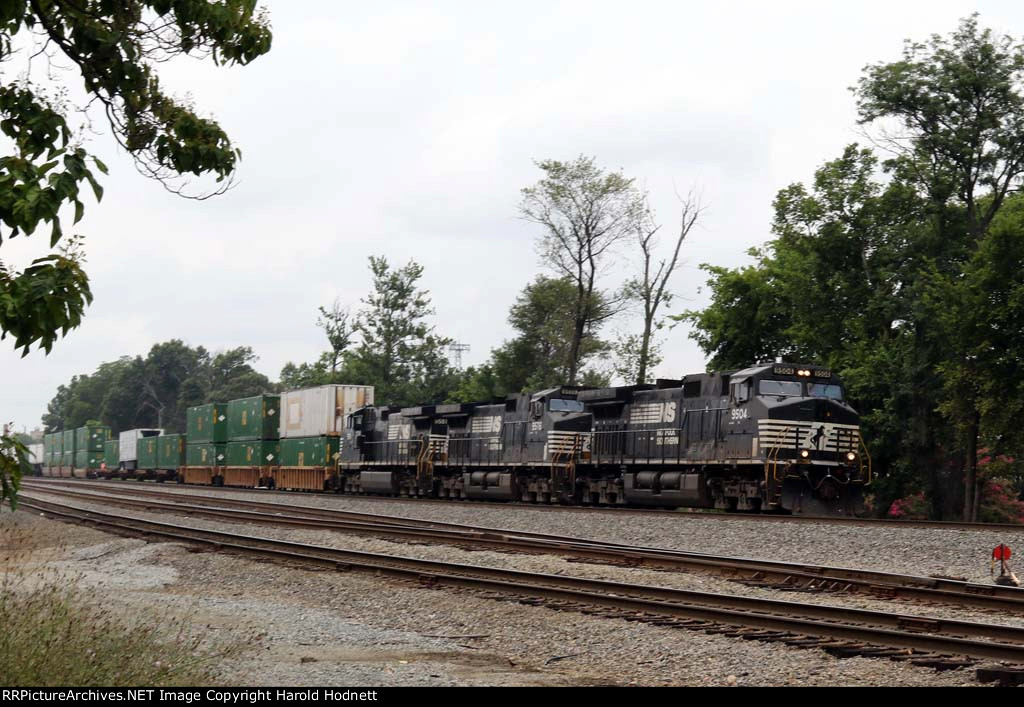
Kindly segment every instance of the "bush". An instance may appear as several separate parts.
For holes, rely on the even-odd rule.
[[[1009,489],[1005,479],[995,479],[984,483],[981,493],[979,508],[979,522],[1024,524],[1024,503],[1015,497],[1015,493]]]
[[[925,520],[929,518],[930,506],[923,491],[917,494],[898,499],[891,504],[888,513],[888,517],[895,519],[906,520]]]

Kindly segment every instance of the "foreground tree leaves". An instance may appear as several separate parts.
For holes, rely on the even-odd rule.
[[[272,41],[269,22],[253,0],[128,0],[114,3],[97,0],[10,0],[0,3],[0,64],[11,60],[16,47],[29,50],[29,56],[49,61],[52,52],[67,60],[81,79],[90,103],[98,103],[109,122],[114,139],[134,158],[138,171],[183,195],[189,183],[180,177],[211,175],[221,187],[197,199],[226,191],[241,154],[218,124],[164,93],[153,66],[182,54],[211,59],[218,64],[245,64],[268,52]],[[83,182],[99,202],[104,192],[92,169],[106,174],[106,167],[74,140],[67,106],[47,99],[30,78],[0,86],[0,131],[12,146],[10,154],[0,155],[0,246],[6,239],[34,234],[42,224],[49,226],[49,248],[58,248],[64,236],[64,222],[78,223],[84,215]],[[49,353],[56,339],[78,326],[92,298],[78,240],[72,240],[57,253],[37,259],[21,273],[0,264],[0,340],[10,336],[25,355],[36,345]],[[12,487],[6,465],[0,468],[0,501]]]

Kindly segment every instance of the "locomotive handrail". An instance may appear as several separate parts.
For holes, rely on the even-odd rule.
[[[868,448],[859,429],[857,432],[859,443],[859,449],[863,449],[863,456],[858,455],[858,459],[860,463],[860,471],[863,476],[864,473],[864,459],[866,456],[867,462],[867,480],[864,485],[867,486],[873,482],[873,465],[871,456]]]
[[[550,479],[552,491],[556,491],[556,467],[561,466],[566,473],[570,494],[575,493],[575,464],[577,455],[581,445],[581,435],[577,433],[572,435],[572,443],[568,450],[555,449],[551,452],[550,469]],[[567,461],[560,463],[559,458],[563,453],[566,457]]]
[[[798,434],[798,429],[791,426],[787,426],[778,436],[775,445],[769,449],[769,453],[766,456],[766,484],[768,480],[768,473],[769,465],[772,464],[772,479],[777,482],[780,481],[778,474],[778,456],[782,449],[782,445],[786,440],[786,436],[792,428]],[[794,442],[794,450],[799,444],[798,435]]]

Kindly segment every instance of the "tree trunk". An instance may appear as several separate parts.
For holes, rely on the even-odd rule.
[[[652,317],[649,316],[645,318],[645,324],[642,338],[636,385],[642,385],[646,383],[649,356],[653,322]]]
[[[979,492],[979,482],[977,472],[977,449],[980,423],[979,416],[976,410],[972,410],[966,436],[966,440],[964,480],[965,493],[964,512],[964,520],[968,522],[976,522],[980,505]]]
[[[586,322],[584,317],[577,316],[574,329],[573,339],[570,351],[569,372],[569,376],[568,385],[576,385],[577,381],[579,362],[582,340],[585,329]]]

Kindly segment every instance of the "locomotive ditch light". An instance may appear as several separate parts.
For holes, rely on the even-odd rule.
[[[801,458],[806,459],[810,458],[810,452],[807,450],[801,450],[800,453]]]
[[[851,462],[855,461],[857,457],[857,455],[853,452],[848,452],[846,456],[847,460]]]

